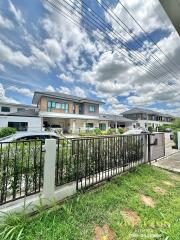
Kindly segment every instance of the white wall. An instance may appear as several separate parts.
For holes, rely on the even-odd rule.
[[[141,124],[140,125],[140,127],[145,128],[145,124],[147,124],[147,128],[149,126],[152,126],[154,123],[154,127],[163,126],[161,125],[168,124],[172,124],[172,122],[164,122],[158,121],[144,120],[139,120],[135,122],[134,122],[133,126],[134,125],[137,123]]]
[[[23,105],[16,105],[18,106],[8,103],[0,103],[0,114],[7,115],[7,114],[17,112],[17,109],[20,108],[24,108],[25,110],[32,109],[36,109],[36,108],[32,106],[32,107],[27,106]],[[4,107],[9,107],[10,108],[10,112],[2,112],[1,109],[2,105]]]
[[[28,122],[28,131],[41,131],[42,127],[41,118],[37,117],[27,117],[11,116],[0,116],[0,128],[4,127],[8,127],[8,122]]]

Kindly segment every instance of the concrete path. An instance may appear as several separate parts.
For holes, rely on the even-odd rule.
[[[171,155],[165,157],[161,159],[157,160],[157,162],[153,162],[152,164],[158,167],[162,168],[175,172],[180,173],[180,150],[175,153]]]
[[[179,151],[176,149],[174,149],[171,147],[175,145],[174,140],[173,142],[170,138],[170,133],[165,133],[165,155],[168,156],[177,152]]]

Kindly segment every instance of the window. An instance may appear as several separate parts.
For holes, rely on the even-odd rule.
[[[79,104],[79,114],[83,114],[83,105],[81,104]]]
[[[73,103],[73,114],[75,114],[75,103]]]
[[[58,103],[51,101],[49,101],[48,104],[48,111],[50,112],[52,108],[63,110],[67,113],[68,113],[69,109],[69,104],[65,103]]]
[[[51,104],[52,108],[56,108],[56,103],[55,102],[51,102]]]
[[[61,109],[61,104],[60,103],[56,103],[56,109]]]
[[[10,112],[10,107],[8,107],[2,106],[1,108],[1,112]]]
[[[89,112],[95,112],[95,106],[94,105],[90,105],[89,108]]]
[[[86,128],[93,128],[93,123],[86,123]]]
[[[106,124],[104,123],[99,123],[99,129],[103,131],[106,131]]]
[[[17,112],[21,112],[27,110],[24,108],[17,108]]]
[[[10,127],[14,128],[18,131],[27,131],[28,129],[28,123],[26,122],[8,122],[8,127]]]

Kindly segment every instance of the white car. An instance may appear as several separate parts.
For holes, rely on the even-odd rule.
[[[122,134],[125,135],[130,135],[143,134],[144,133],[149,134],[150,132],[149,131],[144,129],[139,128],[137,129],[133,129],[129,130]]]
[[[7,142],[11,142],[19,140],[43,140],[41,141],[45,142],[45,139],[49,139],[51,138],[55,139],[59,139],[59,137],[56,133],[52,132],[17,132],[17,133],[0,139],[0,142],[4,142],[3,143]]]

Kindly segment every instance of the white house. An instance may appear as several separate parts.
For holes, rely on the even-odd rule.
[[[134,120],[134,127],[138,127],[147,128],[150,126],[154,128],[158,128],[160,126],[164,124],[171,124],[175,117],[171,116],[171,115],[158,112],[148,109],[136,108],[132,108],[134,109],[131,109],[122,113],[123,116],[129,119]]]
[[[41,131],[42,129],[42,122],[40,117],[39,116],[39,111],[37,107],[31,105],[17,104],[10,103],[0,102],[0,128],[7,127],[11,127],[15,128],[19,131]]]

